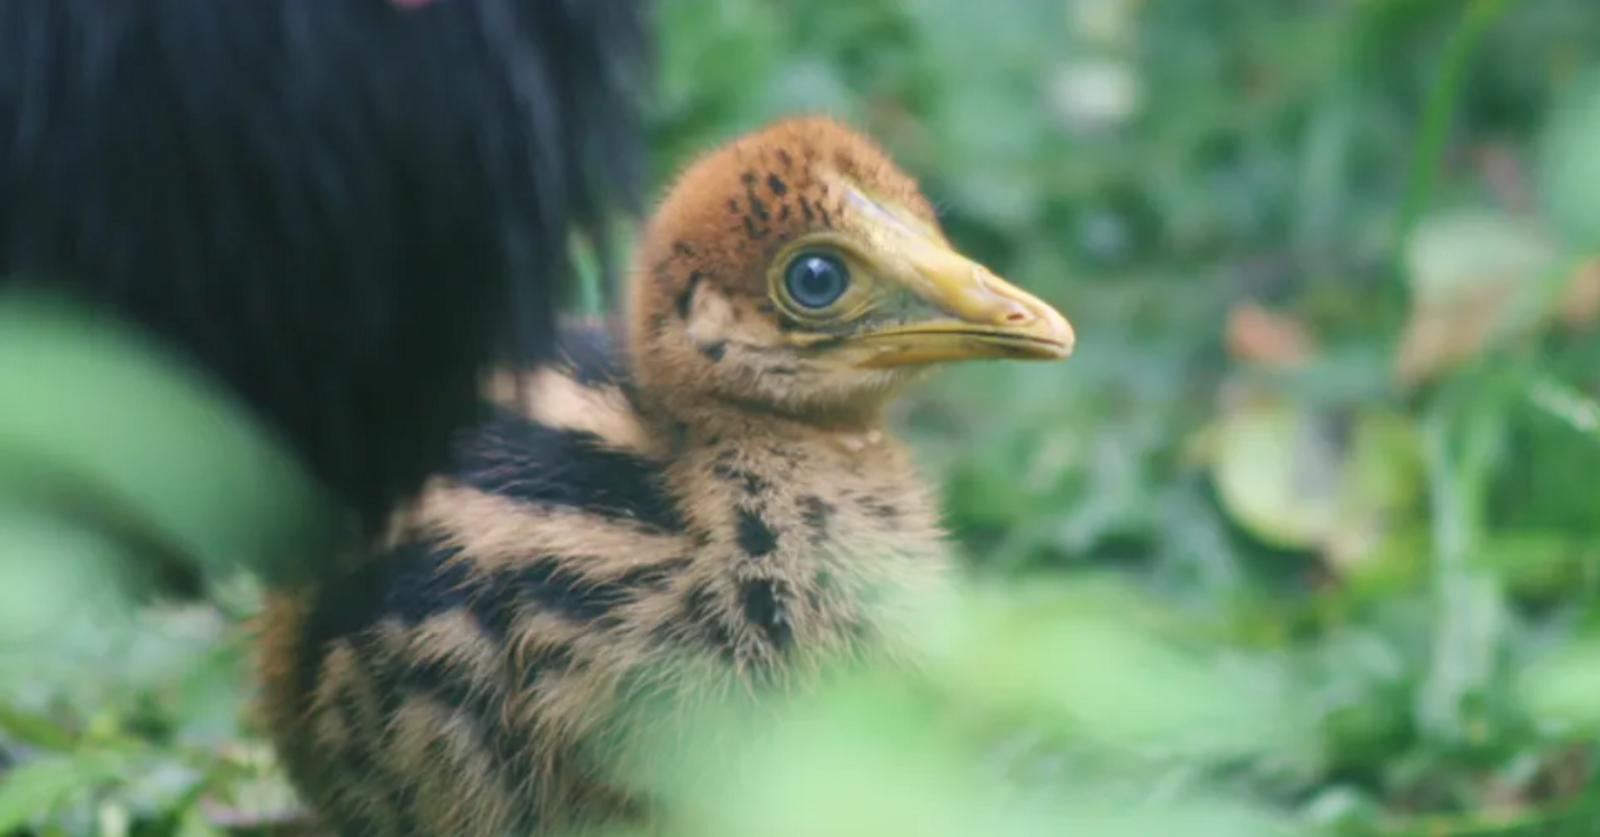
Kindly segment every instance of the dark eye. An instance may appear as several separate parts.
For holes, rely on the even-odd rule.
[[[817,309],[824,308],[838,300],[846,291],[850,280],[848,270],[841,261],[832,256],[814,253],[806,253],[798,256],[790,263],[785,272],[785,288],[795,303],[804,307]]]

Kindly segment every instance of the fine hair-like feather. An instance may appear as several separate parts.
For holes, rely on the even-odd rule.
[[[375,532],[391,510],[446,464],[450,432],[474,419],[480,372],[507,354],[526,361],[547,351],[572,230],[602,231],[607,210],[634,208],[640,154],[634,86],[651,51],[641,0],[443,0],[412,9],[387,0],[10,0],[0,4],[0,291],[31,281],[76,295],[145,329],[226,388],[285,440],[295,455]]]

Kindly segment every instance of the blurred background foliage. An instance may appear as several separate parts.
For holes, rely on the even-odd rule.
[[[686,834],[1272,834],[1314,829],[1362,835],[1589,834],[1600,830],[1599,718],[1600,418],[1600,110],[1600,15],[1584,0],[673,0],[659,12],[665,51],[651,114],[659,179],[700,149],[782,113],[825,109],[874,132],[925,183],[953,240],[1004,275],[1058,303],[1079,330],[1078,355],[1062,365],[975,365],[952,371],[906,404],[898,418],[943,486],[952,530],[980,583],[929,635],[944,662],[918,684],[854,680],[795,710],[768,751],[767,788],[736,800],[684,797],[701,819]],[[258,834],[293,828],[294,805],[248,715],[248,584],[213,607],[74,621],[71,632],[0,649],[0,835]]]

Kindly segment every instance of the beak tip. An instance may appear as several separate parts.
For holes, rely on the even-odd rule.
[[[1046,322],[1050,332],[1050,339],[1060,347],[1056,359],[1064,359],[1072,355],[1075,349],[1076,338],[1075,331],[1069,320],[1052,306],[1044,305],[1046,313]]]

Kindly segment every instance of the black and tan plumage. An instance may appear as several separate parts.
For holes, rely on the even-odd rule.
[[[708,154],[682,174],[647,227],[631,279],[624,349],[614,352],[598,332],[569,332],[563,359],[525,374],[526,405],[508,375],[496,388],[501,412],[461,442],[456,470],[434,483],[389,550],[337,585],[276,595],[267,614],[265,677],[270,720],[293,776],[319,811],[350,837],[476,837],[547,830],[649,812],[641,801],[608,781],[605,766],[626,750],[625,709],[643,694],[694,695],[802,686],[830,660],[894,654],[905,646],[894,593],[939,590],[949,572],[933,493],[918,477],[907,451],[884,431],[884,408],[901,390],[939,362],[973,358],[1055,359],[1069,354],[1074,334],[1060,313],[952,250],[919,188],[867,139],[826,118],[780,121]]]

